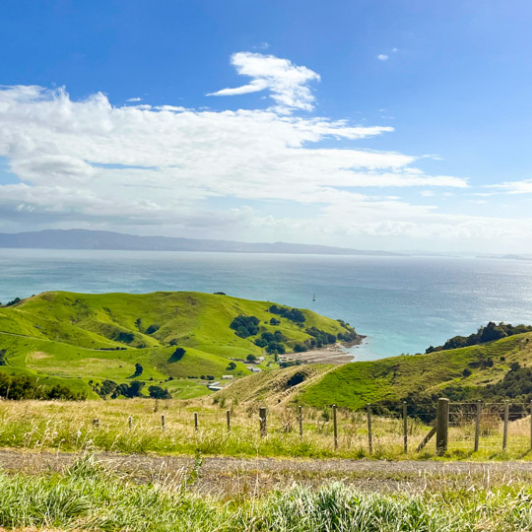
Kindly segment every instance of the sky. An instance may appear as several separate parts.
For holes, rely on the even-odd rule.
[[[532,253],[532,158],[530,154],[532,117],[532,3],[525,0],[332,0],[173,0],[143,1],[5,0],[0,7],[0,232],[79,228],[179,237],[321,244],[367,249],[508,253]]]

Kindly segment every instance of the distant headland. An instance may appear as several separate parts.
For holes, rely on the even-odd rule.
[[[377,256],[401,256],[401,253],[373,250],[365,250],[328,246],[279,242],[273,243],[253,243],[233,241],[183,238],[179,237],[143,236],[104,231],[97,231],[78,229],[69,230],[46,230],[35,232],[9,233],[0,233],[0,248],[107,250],[184,251],[208,252],[301,254]]]

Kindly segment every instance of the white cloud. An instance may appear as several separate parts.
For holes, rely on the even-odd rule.
[[[504,182],[500,184],[490,185],[490,188],[498,189],[502,192],[510,194],[532,194],[532,179],[527,180],[516,181],[510,182]]]
[[[389,56],[385,54],[380,54],[376,57],[381,61],[387,61],[389,58]]]
[[[138,97],[133,97],[126,100],[128,102],[138,102],[142,101],[142,98]]]
[[[422,246],[430,247],[467,242],[467,249],[500,238],[509,243],[532,238],[532,221],[441,213],[436,201],[468,186],[464,178],[442,175],[428,175],[416,167],[418,157],[392,151],[371,151],[356,147],[357,140],[393,132],[393,128],[378,126],[364,127],[320,117],[301,117],[284,113],[288,105],[292,110],[307,104],[296,87],[308,89],[303,79],[316,79],[288,63],[292,84],[264,74],[266,68],[260,59],[245,64],[252,85],[264,79],[277,107],[267,110],[216,111],[169,106],[129,105],[114,107],[102,93],[81,101],[72,100],[64,89],[53,91],[31,85],[0,88],[0,156],[8,157],[10,168],[20,179],[18,184],[0,185],[0,222],[13,228],[42,226],[109,228],[156,234],[177,234],[197,237],[300,241],[372,247]],[[429,198],[439,189],[433,205],[417,205],[398,197],[409,187],[420,187],[423,198]],[[283,71],[283,67],[274,67],[271,72]],[[451,199],[454,206],[460,196]]]
[[[234,88],[225,88],[207,95],[212,96],[232,96],[258,92],[268,89],[271,97],[276,103],[276,111],[287,113],[296,109],[309,111],[313,109],[315,99],[308,85],[312,81],[319,81],[320,77],[317,73],[303,66],[294,65],[291,61],[270,55],[265,55],[258,53],[240,52],[231,56],[231,63],[236,67],[238,74],[252,78],[252,81],[248,84]]]

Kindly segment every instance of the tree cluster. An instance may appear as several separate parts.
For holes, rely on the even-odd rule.
[[[436,347],[430,346],[426,351],[427,354],[433,352],[454,349],[481,344],[501,339],[507,337],[532,331],[532,326],[522,325],[514,326],[510,324],[489,322],[487,326],[480,327],[477,332],[467,337],[463,336],[456,336],[446,341],[444,345]]]
[[[337,339],[335,335],[319,329],[315,327],[306,328],[305,332],[312,337],[311,339],[306,341],[306,345],[311,348],[320,348],[325,345],[332,344],[336,343]]]
[[[271,305],[269,308],[269,312],[279,315],[294,322],[299,323],[304,323],[306,320],[305,316],[301,310],[296,308],[282,307],[275,305]]]
[[[68,400],[85,400],[86,396],[81,393],[76,393],[65,386],[57,384],[52,386],[46,386],[40,385],[34,380],[27,376],[10,375],[0,372],[0,397],[12,400],[32,399],[47,400],[55,399]]]
[[[239,337],[244,338],[258,334],[259,330],[259,325],[260,321],[257,317],[253,316],[248,316],[240,315],[235,317],[230,325],[231,329],[235,330],[235,332]]]
[[[286,341],[286,338],[279,329],[273,333],[268,331],[261,334],[261,337],[256,339],[255,343],[258,347],[265,348],[266,352],[270,354],[284,354],[286,351],[285,347],[282,343]]]
[[[130,384],[126,383],[118,384],[111,380],[105,380],[100,384],[91,384],[93,390],[103,398],[110,396],[115,399],[121,396],[126,398],[145,397],[142,393],[145,383],[141,381],[132,381]],[[158,395],[159,393],[158,389],[161,387],[156,386],[149,389],[153,388],[157,389],[153,392]],[[150,397],[159,398],[164,398],[162,397],[156,397],[150,392]],[[170,393],[166,390],[165,390],[168,394]]]

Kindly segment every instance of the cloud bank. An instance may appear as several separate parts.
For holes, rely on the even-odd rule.
[[[224,97],[267,90],[275,105],[269,108],[228,111],[193,110],[169,105],[156,107],[131,101],[125,106],[113,106],[105,95],[98,93],[83,100],[73,100],[65,89],[53,90],[37,86],[9,86],[0,88],[0,157],[5,157],[20,182],[0,185],[0,229],[14,230],[42,227],[84,227],[128,230],[140,233],[254,240],[283,240],[371,247],[407,247],[419,242],[488,239],[496,235],[510,240],[520,237],[512,220],[441,213],[435,205],[416,205],[401,198],[398,192],[422,186],[415,196],[431,203],[438,191],[467,191],[468,184],[464,178],[442,175],[428,175],[416,166],[417,157],[393,151],[372,151],[356,147],[359,140],[392,133],[394,128],[381,126],[359,126],[295,111],[311,111],[315,101],[309,84],[320,80],[318,73],[271,55],[244,52],[233,55],[231,60],[238,73],[252,79],[245,85],[212,93]],[[532,221],[519,226],[532,232]],[[402,241],[400,246],[386,244]]]

